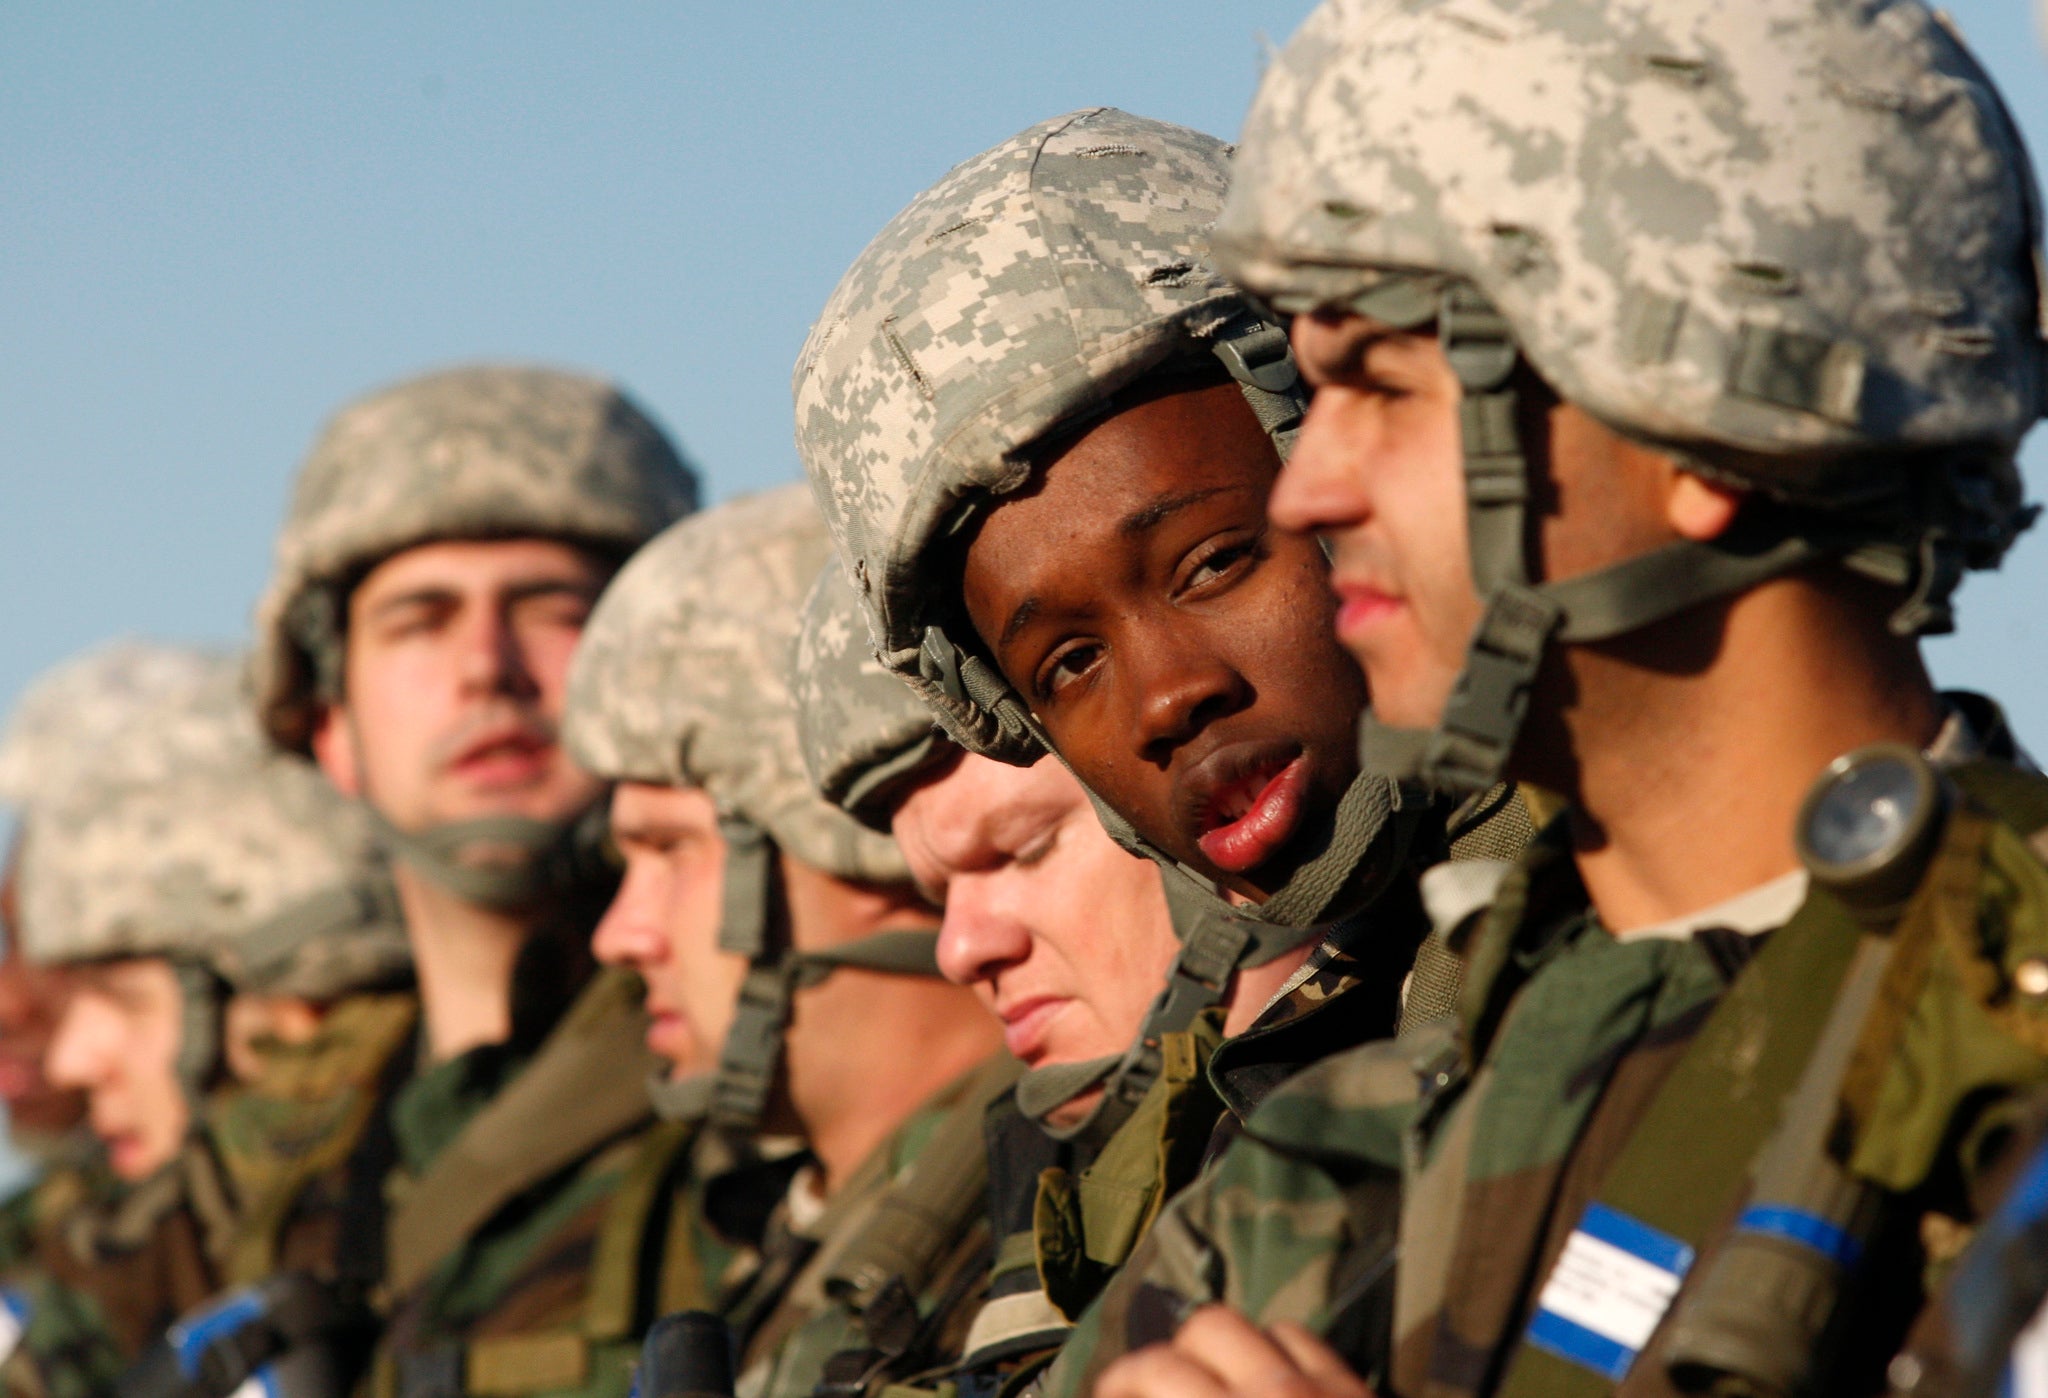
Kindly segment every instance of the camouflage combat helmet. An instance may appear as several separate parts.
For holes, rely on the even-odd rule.
[[[180,1072],[194,1088],[208,1081],[217,1062],[221,985],[322,999],[404,977],[410,960],[364,812],[335,793],[308,761],[270,750],[252,720],[240,657],[131,644],[107,648],[60,667],[25,697],[0,753],[6,798],[19,804],[23,826],[18,888],[23,951],[38,963],[70,963],[143,956],[165,957],[178,973],[186,1006]]]
[[[163,780],[186,767],[231,753],[254,740],[253,723],[239,733],[223,722],[177,723],[163,721],[165,713],[229,713],[243,692],[243,675],[232,657],[195,648],[124,639],[90,649],[40,675],[18,701],[0,741],[0,801],[24,814],[96,780],[99,773],[116,770],[140,784]]]
[[[930,709],[898,678],[876,662],[860,597],[836,559],[828,562],[805,600],[787,680],[795,706],[798,739],[805,769],[816,792],[872,830],[888,833],[895,809],[924,776],[942,766],[957,749],[938,728]]]
[[[278,546],[273,581],[258,607],[254,675],[257,714],[271,740],[286,751],[307,752],[322,701],[340,695],[348,592],[372,566],[409,547],[440,540],[538,536],[581,544],[620,559],[696,504],[696,478],[658,427],[612,385],[555,369],[474,365],[432,373],[379,391],[344,408],[328,423],[302,468]],[[495,816],[420,832],[379,827],[384,839],[408,864],[474,902],[515,907],[582,871],[563,826]],[[525,866],[486,866],[464,857],[478,843],[528,850]]]
[[[1964,569],[1993,567],[2028,522],[2013,452],[2045,400],[2039,202],[2019,133],[1982,69],[1919,0],[1675,0],[1655,6],[1474,0],[1403,4],[1332,0],[1317,11],[1266,74],[1246,127],[1234,188],[1214,239],[1219,266],[1284,314],[1341,306],[1400,328],[1434,325],[1461,384],[1472,567],[1487,608],[1441,728],[1426,734],[1364,726],[1367,761],[1464,789],[1492,782],[1513,743],[1546,644],[1607,639],[1825,557],[1905,591],[1891,624],[1901,635],[1949,629],[1950,596]],[[1730,537],[1712,544],[1681,543],[1567,583],[1533,584],[1522,540],[1529,471],[1516,427],[1516,366],[1524,362],[1563,399],[1708,477],[1756,492]]]
[[[702,788],[716,803],[727,847],[720,946],[753,962],[721,1065],[713,1106],[729,1125],[751,1126],[766,1104],[793,991],[841,964],[926,974],[935,972],[931,935],[884,933],[826,954],[792,954],[776,924],[778,849],[837,878],[874,883],[907,882],[908,869],[892,839],[858,823],[816,795],[804,771],[786,672],[805,589],[830,555],[831,540],[805,488],[790,486],[731,502],[675,524],[646,546],[611,582],[587,624],[571,670],[564,738],[573,757],[590,772],[613,780]]]
[[[1119,393],[1166,365],[1224,364],[1285,457],[1306,403],[1283,333],[1200,260],[1229,177],[1229,148],[1206,135],[1110,109],[1094,109],[1044,122],[957,167],[894,218],[861,254],[828,300],[797,362],[793,384],[798,449],[866,606],[880,663],[907,681],[965,749],[1023,764],[1051,747],[1025,702],[986,655],[958,603],[958,578],[934,577],[950,541],[971,518],[1033,479],[1032,451],[1054,432],[1115,408]],[[1238,928],[1254,937],[1247,956],[1269,959],[1302,942],[1313,927],[1364,903],[1406,833],[1392,784],[1368,777],[1352,785],[1326,850]],[[1106,828],[1125,846],[1179,868],[1098,800]]]

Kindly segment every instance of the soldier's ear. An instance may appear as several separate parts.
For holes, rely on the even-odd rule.
[[[1703,542],[1721,537],[1732,524],[1739,510],[1744,492],[1684,470],[1675,470],[1666,492],[1665,511],[1668,524],[1684,539]]]
[[[344,704],[332,703],[322,706],[310,740],[312,755],[331,783],[346,796],[359,797],[363,794],[353,725],[349,722]]]

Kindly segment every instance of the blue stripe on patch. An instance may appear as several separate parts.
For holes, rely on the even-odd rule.
[[[198,1377],[200,1357],[218,1339],[236,1331],[264,1314],[265,1308],[261,1300],[251,1291],[241,1291],[194,1317],[172,1327],[168,1334],[182,1370],[189,1379]]]
[[[1618,1382],[1626,1376],[1637,1354],[1634,1350],[1548,1311],[1539,1311],[1532,1321],[1527,1332],[1528,1342],[1559,1357],[1592,1370]]]
[[[1695,1256],[1694,1249],[1683,1241],[1598,1202],[1589,1203],[1579,1226],[1579,1231],[1680,1276],[1689,1271]]]
[[[1826,1219],[1791,1207],[1767,1205],[1752,1205],[1743,1212],[1737,1223],[1737,1230],[1781,1238],[1804,1246],[1845,1267],[1853,1266],[1861,1256],[1862,1244],[1858,1239]]]

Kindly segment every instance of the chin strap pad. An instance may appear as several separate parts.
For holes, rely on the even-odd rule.
[[[440,824],[416,831],[400,830],[371,804],[369,810],[378,841],[387,851],[431,882],[467,902],[500,911],[518,911],[572,890],[593,877],[606,823],[601,803],[570,821],[549,821],[506,814]]]

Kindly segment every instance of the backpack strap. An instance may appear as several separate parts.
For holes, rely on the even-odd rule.
[[[406,1296],[506,1203],[525,1190],[645,1121],[652,1111],[644,1086],[648,1063],[637,978],[621,972],[604,972],[594,979],[524,1070],[470,1121],[407,1193],[387,1224],[387,1284],[392,1296]]]

